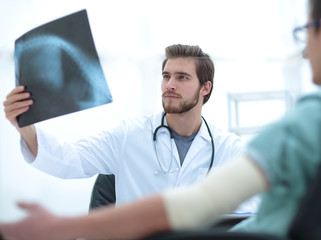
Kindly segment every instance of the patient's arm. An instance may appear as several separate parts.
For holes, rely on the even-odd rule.
[[[223,168],[221,171],[210,174],[204,181],[188,188],[167,192],[164,196],[166,208],[171,227],[176,230],[181,229],[188,229],[202,227],[206,227],[213,224],[223,214],[232,213],[238,206],[241,203],[252,196],[266,190],[268,187],[268,183],[263,172],[261,170],[253,161],[246,157],[244,157]]]
[[[52,214],[37,204],[20,203],[19,206],[28,212],[28,216],[24,219],[15,223],[0,223],[0,231],[7,239],[24,240],[60,240],[83,239],[116,239],[121,238],[130,239],[143,236],[164,230],[169,230],[170,228],[167,220],[166,213],[161,195],[156,195],[149,198],[127,205],[116,208],[112,207],[101,208],[100,210],[94,210],[88,215],[77,217],[59,217]]]
[[[260,170],[252,161],[247,158],[243,158],[238,161],[235,161],[218,173],[210,174],[204,181],[189,188],[167,192],[162,195],[156,195],[136,202],[131,204],[120,206],[116,208],[109,207],[94,211],[90,214],[85,216],[64,218],[53,215],[38,205],[31,204],[23,204],[20,206],[29,211],[29,216],[25,219],[13,224],[6,224],[0,223],[0,231],[9,238],[17,239],[48,240],[52,239],[59,240],[82,238],[88,239],[127,238],[136,238],[145,236],[156,232],[163,231],[205,226],[211,223],[222,214],[231,212],[244,200],[254,195],[267,189],[267,182],[263,174]]]

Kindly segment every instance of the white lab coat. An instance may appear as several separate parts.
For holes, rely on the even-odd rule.
[[[56,177],[65,178],[81,178],[90,177],[96,174],[115,174],[117,205],[130,202],[162,190],[189,185],[205,177],[210,163],[212,147],[211,140],[204,121],[190,148],[181,167],[177,149],[174,143],[172,169],[179,169],[169,174],[155,174],[155,171],[160,170],[153,144],[153,131],[161,124],[162,112],[155,115],[124,121],[111,131],[104,131],[97,135],[72,143],[62,143],[36,126],[38,145],[38,154],[35,160],[22,139],[21,143],[22,151],[25,160],[38,169]],[[215,156],[212,170],[214,171],[243,152],[243,148],[239,136],[220,130],[209,124],[214,139],[215,149]],[[161,128],[157,135],[159,158],[166,170],[169,166],[171,157],[170,135],[167,129]]]

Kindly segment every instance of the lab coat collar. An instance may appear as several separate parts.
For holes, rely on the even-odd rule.
[[[202,118],[202,122],[201,127],[199,131],[200,136],[206,140],[209,141],[211,141],[211,138],[205,123],[203,119]],[[213,137],[214,139],[214,136],[212,128],[210,125],[211,124],[207,124],[209,125],[209,130],[210,130]]]
[[[161,112],[160,112],[154,115],[152,124],[153,133],[155,132],[156,128],[160,126],[161,124],[162,117],[164,113],[163,111]],[[162,129],[159,129],[158,133],[169,132],[164,128],[160,128]],[[167,122],[165,117],[164,122],[164,124],[167,125]]]
[[[198,133],[195,137],[186,156],[183,164],[183,168],[182,170],[188,166],[194,159],[195,161],[195,157],[201,150],[202,152],[207,143],[211,141],[211,139],[206,126],[205,122],[202,119],[202,123],[200,129]]]
[[[209,134],[205,123],[203,119],[202,122],[199,132],[198,133],[199,137],[200,136],[206,140],[209,141],[211,141],[211,138]],[[153,132],[155,132],[156,128],[161,125],[161,120],[164,113],[164,111],[157,113],[154,118],[153,121],[152,128],[153,126]],[[158,133],[165,133],[169,134],[168,130],[164,129],[166,128],[163,128],[159,129]],[[164,122],[164,123],[167,127],[167,122],[165,117]],[[209,126],[209,127],[212,133],[212,131],[211,126]],[[212,134],[213,138],[214,138],[213,132]]]

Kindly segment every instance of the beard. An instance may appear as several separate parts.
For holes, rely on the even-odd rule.
[[[184,113],[190,110],[196,106],[198,104],[199,100],[199,96],[200,94],[198,89],[191,100],[187,100],[180,102],[178,106],[172,106],[169,104],[165,105],[164,100],[162,102],[163,108],[165,112],[165,113],[172,114],[179,114]],[[168,93],[169,92],[165,92],[163,95],[163,96]]]

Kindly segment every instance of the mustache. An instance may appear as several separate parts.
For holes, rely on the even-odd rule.
[[[178,94],[172,91],[167,91],[163,93],[162,96],[163,97],[165,97],[165,95],[172,95],[180,98],[181,96]]]

